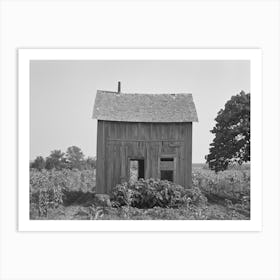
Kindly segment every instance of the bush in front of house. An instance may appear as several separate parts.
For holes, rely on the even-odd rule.
[[[165,180],[145,179],[147,180],[141,179],[131,184],[127,182],[125,182],[116,186],[112,189],[110,197],[113,205],[118,206],[129,206],[139,208],[151,208],[155,207],[170,208],[177,208],[184,205],[188,205],[192,204],[197,205],[205,204],[207,200],[205,196],[201,192],[199,188],[194,188],[188,189],[174,183]]]

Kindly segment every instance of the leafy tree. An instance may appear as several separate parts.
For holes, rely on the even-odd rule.
[[[55,169],[60,170],[66,167],[66,161],[65,154],[59,150],[53,150],[50,155],[46,159],[46,169],[50,170],[51,169]]]
[[[67,164],[68,168],[72,169],[75,168],[79,169],[79,170],[83,169],[84,163],[84,155],[82,151],[79,147],[75,146],[70,146],[72,147],[68,147],[66,153]]]
[[[46,163],[44,158],[41,156],[37,156],[33,162],[32,161],[30,167],[36,169],[40,171],[45,168]]]
[[[250,161],[250,93],[246,93],[242,90],[239,95],[232,96],[230,100],[225,103],[225,108],[220,110],[215,120],[217,125],[210,131],[216,136],[210,146],[210,153],[206,156],[206,160],[209,165],[209,168],[216,172],[226,170],[231,163],[238,162],[240,165],[244,162]]]

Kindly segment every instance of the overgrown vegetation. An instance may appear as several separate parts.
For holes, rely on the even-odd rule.
[[[125,183],[116,186],[111,193],[112,207],[95,204],[95,185],[94,170],[65,169],[61,170],[45,170],[39,171],[31,168],[30,175],[30,219],[103,219],[107,220],[132,219],[165,219],[189,219],[250,219],[250,170],[230,170],[217,173],[205,168],[194,168],[193,179],[193,188],[187,189],[170,182],[151,179],[138,181],[132,184]]]
[[[92,201],[95,191],[95,185],[94,170],[71,170],[65,169],[60,171],[54,169],[49,171],[45,170],[39,171],[35,169],[30,169],[30,205],[32,217],[37,214],[41,217],[47,217],[50,211],[50,210],[58,208],[63,205],[66,206],[76,204],[82,205]]]
[[[192,203],[197,205],[201,204],[205,204],[207,200],[202,194],[199,188],[196,187],[191,189],[187,189],[181,186],[168,181],[149,179],[145,180],[141,179],[131,184],[126,182],[118,185],[112,189],[111,198],[115,205],[120,206],[130,206],[138,208],[151,208],[155,207],[170,208],[175,208]]]
[[[235,210],[243,214],[247,217],[250,217],[250,170],[246,169],[242,170],[227,170],[222,172],[216,173],[210,170],[203,169],[199,169],[193,172],[193,176],[192,181],[194,186],[198,187],[207,198],[209,203],[213,203],[225,206],[230,209]]]

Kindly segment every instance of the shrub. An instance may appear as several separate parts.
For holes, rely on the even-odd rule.
[[[111,196],[111,200],[113,201],[113,205],[118,206],[130,206],[140,208],[151,208],[155,207],[170,208],[177,208],[182,205],[195,204],[202,204],[207,201],[206,197],[202,194],[199,188],[186,189],[181,186],[165,180],[145,179],[147,180],[141,179],[131,184],[126,182],[119,184],[112,189]]]

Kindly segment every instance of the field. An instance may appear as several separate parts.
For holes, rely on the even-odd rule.
[[[48,219],[55,220],[59,219],[63,220],[80,219],[101,219],[110,220],[129,219],[133,220],[142,219],[169,219],[228,220],[236,219],[243,220],[250,219],[250,169],[248,165],[242,168],[236,168],[216,174],[200,164],[194,164],[192,180],[193,184],[192,190],[192,199],[187,200],[186,204],[179,207],[161,207],[157,206],[149,208],[138,208],[131,205],[111,205],[107,203],[102,204],[96,201],[95,192],[95,174],[94,170],[70,170],[66,169],[58,171],[39,171],[32,169],[30,173],[30,219]]]

